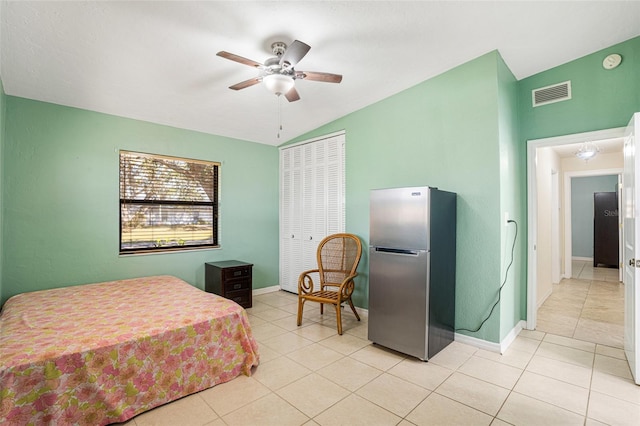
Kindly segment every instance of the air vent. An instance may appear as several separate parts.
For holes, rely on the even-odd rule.
[[[532,91],[532,97],[533,107],[535,107],[543,105],[562,101],[571,99],[571,81],[567,81],[561,83],[536,89]]]

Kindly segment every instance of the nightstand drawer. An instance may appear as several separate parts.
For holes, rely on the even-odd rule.
[[[225,298],[229,299],[233,301],[246,308],[250,306],[250,290],[241,290],[239,291],[230,291],[226,292]]]
[[[239,268],[230,268],[222,270],[223,280],[227,281],[239,279],[245,280],[251,277],[251,267],[241,267]]]
[[[225,284],[225,290],[228,291],[233,291],[251,289],[252,285],[252,284],[251,280],[248,280],[244,279],[242,280],[228,280]]]

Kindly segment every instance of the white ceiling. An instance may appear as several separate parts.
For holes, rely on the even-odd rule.
[[[594,141],[598,149],[600,154],[609,154],[618,153],[623,156],[624,138],[616,138],[614,139],[609,139]],[[552,146],[552,148],[560,158],[574,157],[582,145],[580,142],[576,144],[569,144]]]
[[[87,2],[49,2],[3,1],[1,6],[0,75],[7,94],[267,144],[276,145],[396,93],[497,48],[518,80],[640,35],[640,1],[540,1],[511,1],[381,1],[373,2],[351,1],[273,1],[137,2],[129,1]],[[259,85],[235,92],[227,87],[257,75],[256,69],[215,56],[221,49],[261,62],[272,55],[268,46],[275,40],[289,43],[296,38],[313,47],[296,69],[343,74],[342,84],[296,81],[301,101],[281,104],[283,130],[277,139],[278,98]]]

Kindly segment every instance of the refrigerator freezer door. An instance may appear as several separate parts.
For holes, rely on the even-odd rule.
[[[423,360],[427,360],[428,304],[428,286],[429,252],[423,251],[401,253],[370,247],[370,277],[368,337],[373,342]]]
[[[370,246],[425,250],[429,250],[429,236],[427,231],[429,227],[429,209],[430,187],[409,187],[407,188],[399,188],[372,190],[370,197]]]

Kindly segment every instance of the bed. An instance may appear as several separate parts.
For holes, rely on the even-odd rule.
[[[246,311],[234,302],[198,289],[175,277],[156,276],[24,293],[10,298],[5,304],[0,315],[0,424],[75,424],[98,425],[125,421],[142,412],[192,393],[229,381],[241,374],[250,375],[252,367],[259,364],[258,346],[252,335]]]

